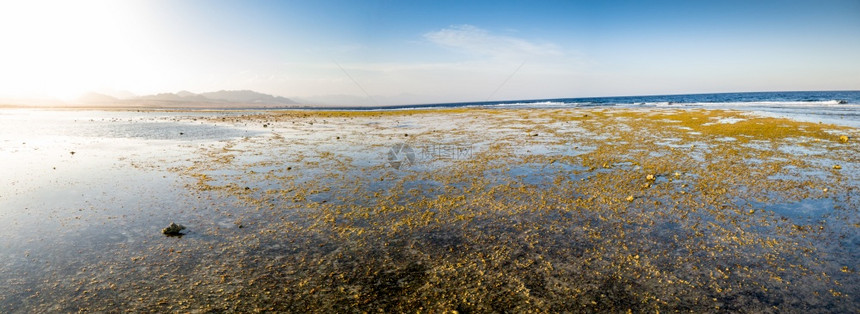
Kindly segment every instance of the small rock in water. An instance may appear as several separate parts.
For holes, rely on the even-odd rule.
[[[839,165],[833,165],[833,166],[832,168],[836,170],[839,170],[843,168]]]
[[[184,225],[177,224],[173,221],[169,226],[163,229],[162,228],[162,233],[169,236],[173,236],[182,235],[181,231],[185,229]]]

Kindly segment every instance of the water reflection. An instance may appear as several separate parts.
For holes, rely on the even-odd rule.
[[[810,151],[831,151],[825,158],[844,161],[845,171],[834,172],[806,159],[823,157],[791,155],[804,150],[751,147],[657,125],[635,125],[635,118],[578,123],[581,133],[521,130],[511,126],[534,127],[516,111],[486,115],[470,129],[445,114],[427,115],[410,124],[408,141],[399,122],[384,118],[342,119],[268,115],[238,118],[232,114],[3,111],[0,156],[10,168],[0,175],[4,188],[0,197],[0,283],[0,312],[110,310],[118,307],[154,311],[327,311],[373,310],[404,311],[422,307],[430,311],[645,311],[680,309],[702,311],[815,308],[851,311],[860,303],[852,293],[857,286],[858,200],[851,191],[857,187],[858,175],[846,160],[855,150],[818,142]],[[388,148],[399,143],[420,147],[437,143],[470,149],[468,159],[429,154],[412,165],[396,169],[386,165]],[[160,231],[173,220],[188,227],[186,237],[165,237]],[[781,148],[800,144],[795,141],[774,139]],[[624,123],[596,140],[588,136]],[[585,119],[582,113],[572,112],[570,118]],[[565,118],[564,112],[553,112],[552,117]]]

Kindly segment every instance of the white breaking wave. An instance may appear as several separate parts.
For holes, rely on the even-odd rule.
[[[824,101],[757,101],[735,102],[647,102],[621,103],[609,103],[575,102],[543,101],[471,105],[470,107],[518,108],[565,108],[589,106],[623,106],[646,107],[761,107],[794,108],[816,108],[820,107],[833,108],[860,108],[860,103],[847,103],[841,100],[828,100]]]
[[[538,102],[529,102],[507,103],[477,105],[474,106],[479,107],[486,107],[509,108],[558,108],[577,107],[585,105],[590,105],[591,103],[562,102],[548,101],[540,101]]]
[[[683,103],[663,102],[654,102],[652,103],[641,103],[645,106],[651,106],[664,107],[675,106],[684,105]]]
[[[854,103],[846,103],[845,101],[837,100],[829,100],[825,101],[763,101],[741,102],[703,102],[691,103],[688,105],[705,106],[739,107],[788,107],[786,108],[795,107],[819,107],[842,108],[856,108],[860,107],[860,104]]]

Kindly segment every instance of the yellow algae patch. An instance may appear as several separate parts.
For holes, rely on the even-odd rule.
[[[803,122],[781,118],[759,117],[737,111],[717,110],[670,110],[664,111],[656,110],[647,114],[635,111],[623,112],[616,115],[636,118],[638,126],[649,128],[660,127],[662,120],[673,121],[675,125],[683,127],[706,136],[732,137],[743,143],[752,140],[778,140],[788,138],[794,138],[807,137],[819,139],[836,139],[827,130],[838,130],[846,128],[831,125]],[[733,122],[731,123],[721,123],[720,120]],[[649,123],[655,127],[648,127]]]
[[[483,111],[489,111],[492,109],[464,108],[440,108],[438,109],[415,109],[393,110],[304,110],[277,112],[269,115],[272,117],[278,117],[321,118],[380,117],[391,117],[417,115],[436,114],[449,114],[472,113]]]
[[[832,228],[816,219],[792,220],[813,208],[830,208],[826,220],[856,226],[857,199],[829,191],[856,191],[857,173],[822,171],[822,165],[856,165],[857,147],[833,144],[839,134],[856,134],[856,130],[721,110],[617,109],[480,110],[459,108],[453,109],[377,111],[289,111],[234,118],[240,123],[274,122],[279,135],[230,140],[202,148],[179,173],[188,178],[190,190],[229,222],[205,230],[206,237],[183,239],[182,257],[154,258],[152,266],[177,267],[196,286],[185,290],[187,280],[170,281],[121,287],[127,291],[149,291],[173,301],[178,294],[188,307],[169,304],[143,304],[142,309],[170,311],[204,307],[212,300],[224,300],[212,310],[346,312],[353,311],[502,312],[650,312],[767,309],[790,312],[798,307],[824,311],[848,311],[859,306],[858,300],[839,298],[829,291],[851,291],[859,285],[854,273],[840,270],[854,262],[828,239],[855,238],[859,228]],[[411,147],[415,160],[398,169],[389,166],[388,148]],[[138,267],[133,276],[156,279],[160,273]],[[469,155],[445,155],[438,152],[468,147]],[[409,136],[396,127],[411,114]],[[330,128],[302,129],[311,122],[335,125]],[[802,138],[824,139],[800,143]]]

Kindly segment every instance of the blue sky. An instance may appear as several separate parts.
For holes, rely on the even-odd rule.
[[[426,1],[102,1],[98,0],[62,1],[37,0],[0,3],[0,69],[0,96],[73,98],[89,90],[111,93],[126,91],[141,94],[187,90],[198,92],[226,89],[247,89],[314,102],[345,104],[391,104],[623,95],[781,90],[860,90],[860,1]]]

